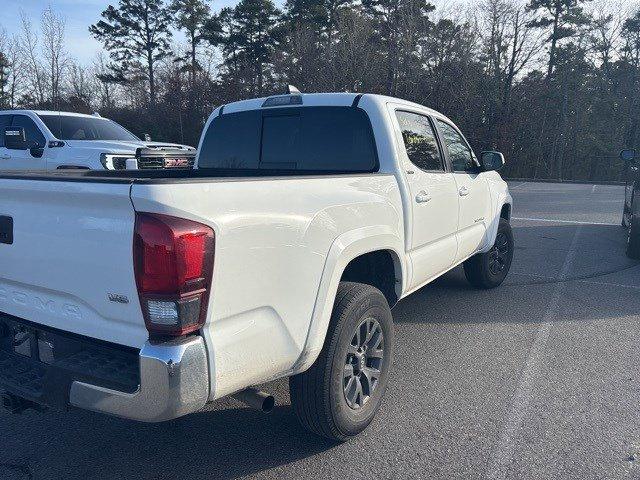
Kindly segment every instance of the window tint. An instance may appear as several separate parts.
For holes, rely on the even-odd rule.
[[[475,169],[476,165],[473,159],[472,151],[462,136],[450,125],[438,119],[438,124],[443,136],[443,141],[447,148],[452,165],[454,171],[467,171]]]
[[[17,127],[23,127],[25,131],[25,137],[27,144],[27,148],[42,147],[46,147],[46,139],[40,130],[30,118],[24,115],[13,115],[12,126]]]
[[[265,109],[234,113],[226,113],[213,119],[204,138],[199,159],[199,168],[240,169],[279,169],[309,171],[369,172],[377,170],[377,158],[370,123],[364,111],[350,107],[299,107],[293,108]]]
[[[252,111],[221,115],[212,120],[202,144],[198,164],[198,168],[243,169],[259,169],[260,141],[261,117]]]
[[[11,126],[10,125],[11,119],[11,115],[0,115],[0,148],[4,147],[4,137],[5,127]]]
[[[396,116],[400,126],[404,143],[408,157],[413,164],[424,170],[437,170],[444,171],[444,168],[434,130],[428,117],[414,113],[398,111]]]
[[[123,127],[111,120],[97,117],[90,117],[52,114],[39,115],[40,118],[55,137],[61,140],[104,140],[127,141],[141,141],[135,136]]]
[[[275,168],[295,169],[298,161],[298,144],[300,137],[300,115],[281,115],[279,116],[266,116],[263,118],[262,129],[263,140],[262,141],[261,160],[262,164],[269,164]]]

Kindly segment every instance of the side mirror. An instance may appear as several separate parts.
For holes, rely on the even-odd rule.
[[[149,133],[145,133],[143,137],[144,137],[144,141],[149,142],[153,141],[152,140],[152,138],[150,134]]]
[[[481,153],[481,165],[484,171],[496,171],[501,169],[505,165],[505,160],[503,154],[499,152],[495,151],[485,151]]]
[[[620,159],[624,162],[628,164],[629,163],[633,163],[635,160],[636,154],[636,150],[634,149],[625,149],[620,152]]]
[[[27,150],[28,148],[25,135],[25,131],[23,127],[5,127],[4,135],[4,139],[5,147],[12,150]]]

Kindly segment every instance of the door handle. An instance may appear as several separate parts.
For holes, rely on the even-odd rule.
[[[8,160],[12,157],[9,155],[0,155],[0,160]]]
[[[416,202],[419,203],[425,203],[431,200],[431,197],[426,191],[422,190],[416,196]]]
[[[466,186],[462,186],[459,190],[459,195],[462,196],[466,196],[470,193],[469,192]]]

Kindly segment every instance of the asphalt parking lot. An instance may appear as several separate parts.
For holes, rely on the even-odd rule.
[[[219,402],[206,411],[163,424],[143,425],[87,412],[0,414],[0,479],[110,479],[341,478],[603,479],[640,478],[640,264],[625,258],[626,231],[620,226],[624,188],[617,186],[513,182],[511,186],[515,203],[512,223],[516,241],[515,261],[504,285],[490,292],[470,289],[459,268],[399,303],[394,310],[397,347],[391,382],[382,409],[369,430],[351,442],[339,445],[328,443],[300,429],[290,408],[286,380],[265,386],[276,394],[278,406],[270,416],[249,410],[231,400]]]

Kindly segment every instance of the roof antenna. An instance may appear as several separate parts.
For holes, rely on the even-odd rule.
[[[296,87],[292,85],[287,85],[287,94],[294,95],[299,95],[301,94],[300,90]]]

